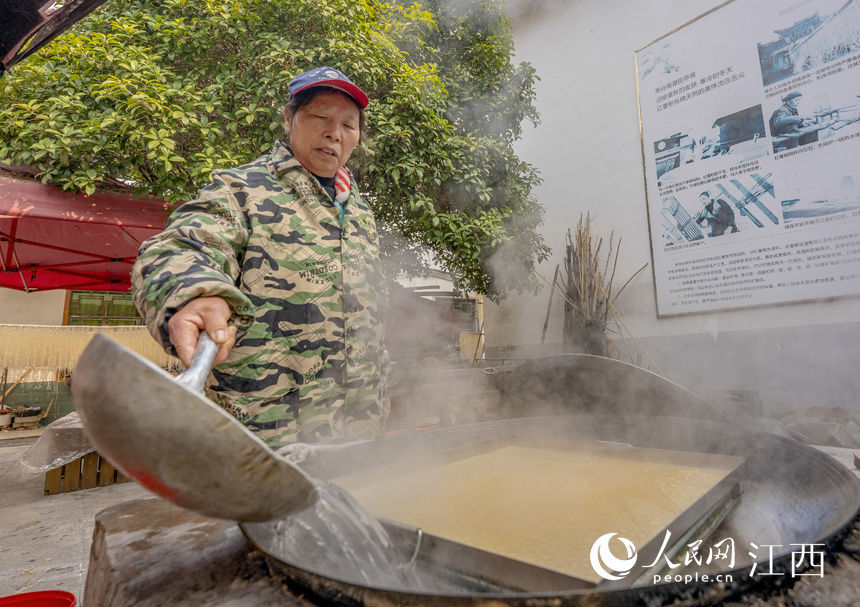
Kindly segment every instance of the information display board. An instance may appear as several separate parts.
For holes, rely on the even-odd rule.
[[[731,0],[635,52],[636,71],[650,235],[658,315],[664,316],[860,294],[860,0]]]

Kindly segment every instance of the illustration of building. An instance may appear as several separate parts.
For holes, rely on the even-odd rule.
[[[778,39],[767,43],[758,43],[758,49],[763,81],[765,87],[787,76],[795,71],[795,57],[793,51],[818,29],[825,20],[817,11],[812,15],[796,22],[787,28],[775,29]]]
[[[773,30],[778,36],[789,44],[792,44],[811,34],[824,20],[817,12],[812,15],[795,23],[787,28]]]

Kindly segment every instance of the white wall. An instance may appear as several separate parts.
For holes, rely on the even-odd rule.
[[[26,293],[9,289],[0,288],[0,324],[62,325],[66,294],[66,290],[58,290],[30,293]]]
[[[541,80],[537,83],[537,104],[543,122],[535,129],[527,128],[517,150],[522,158],[540,168],[545,183],[535,191],[538,198],[547,209],[543,228],[546,241],[554,249],[551,259],[540,268],[549,280],[556,264],[561,262],[566,229],[574,229],[581,214],[588,212],[595,218],[592,227],[607,238],[611,231],[623,238],[617,286],[650,258],[634,67],[634,51],[714,7],[722,0],[508,0],[514,22],[517,59],[532,62]],[[843,391],[827,402],[853,402],[852,391],[860,391],[851,359],[860,336],[860,297],[657,319],[651,267],[634,279],[617,303],[626,324],[637,339],[645,339],[668,374],[682,383],[699,384],[701,387],[750,388],[768,384],[774,390],[790,385],[804,370],[794,366],[806,356],[812,366],[824,365],[831,376],[835,366],[844,373],[845,381],[837,381]],[[500,307],[487,306],[488,345],[538,343],[548,298],[548,288],[535,297],[513,297]],[[724,380],[702,387],[703,375],[690,369],[710,364],[725,370],[727,353],[720,344],[731,342],[735,358],[748,357],[734,362],[744,381],[733,384]],[[561,342],[561,300],[556,299],[547,342]],[[689,346],[697,350],[691,361],[691,351],[673,351],[669,336],[699,336]],[[802,343],[806,352],[790,352],[791,369],[782,368],[776,349],[790,348],[792,343]],[[785,335],[773,330],[784,329],[804,336],[786,341]]]

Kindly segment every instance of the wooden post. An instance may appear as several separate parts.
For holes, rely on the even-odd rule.
[[[45,478],[44,493],[47,495],[58,494],[60,491],[61,481],[62,467],[57,467],[46,472]]]
[[[81,489],[88,489],[96,487],[98,483],[98,462],[99,456],[95,451],[87,454],[83,457],[82,470],[82,476]]]
[[[69,325],[69,314],[71,294],[73,292],[70,290],[66,290],[62,320],[62,325]]]
[[[63,474],[64,478],[63,487],[63,493],[80,489],[80,485],[81,459],[79,458],[63,466]]]
[[[98,486],[107,486],[113,484],[115,481],[115,469],[109,461],[102,457],[100,459],[100,467],[98,481]]]
[[[7,382],[8,368],[4,367],[2,375],[2,380],[0,380],[0,409],[2,409],[5,398],[4,396]]]

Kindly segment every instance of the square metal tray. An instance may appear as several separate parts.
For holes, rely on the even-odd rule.
[[[672,539],[662,552],[672,560],[695,538],[705,540],[715,530],[740,499],[739,477],[744,460],[739,457],[707,453],[638,447],[625,443],[589,442],[578,440],[546,439],[510,434],[363,470],[332,479],[336,484],[345,483],[352,487],[368,486],[426,468],[435,467],[510,446],[536,447],[543,450],[586,451],[618,458],[649,461],[726,468],[728,473],[638,550],[637,564],[657,562],[654,567],[647,569],[637,566],[631,574],[615,581],[603,580],[598,583],[429,533],[412,526],[381,518],[395,544],[402,553],[415,559],[423,581],[437,591],[455,589],[482,592],[545,592],[597,588],[610,590],[628,587],[647,577],[663,573],[669,567],[663,557],[657,561],[667,529]],[[575,504],[570,511],[575,517]]]

